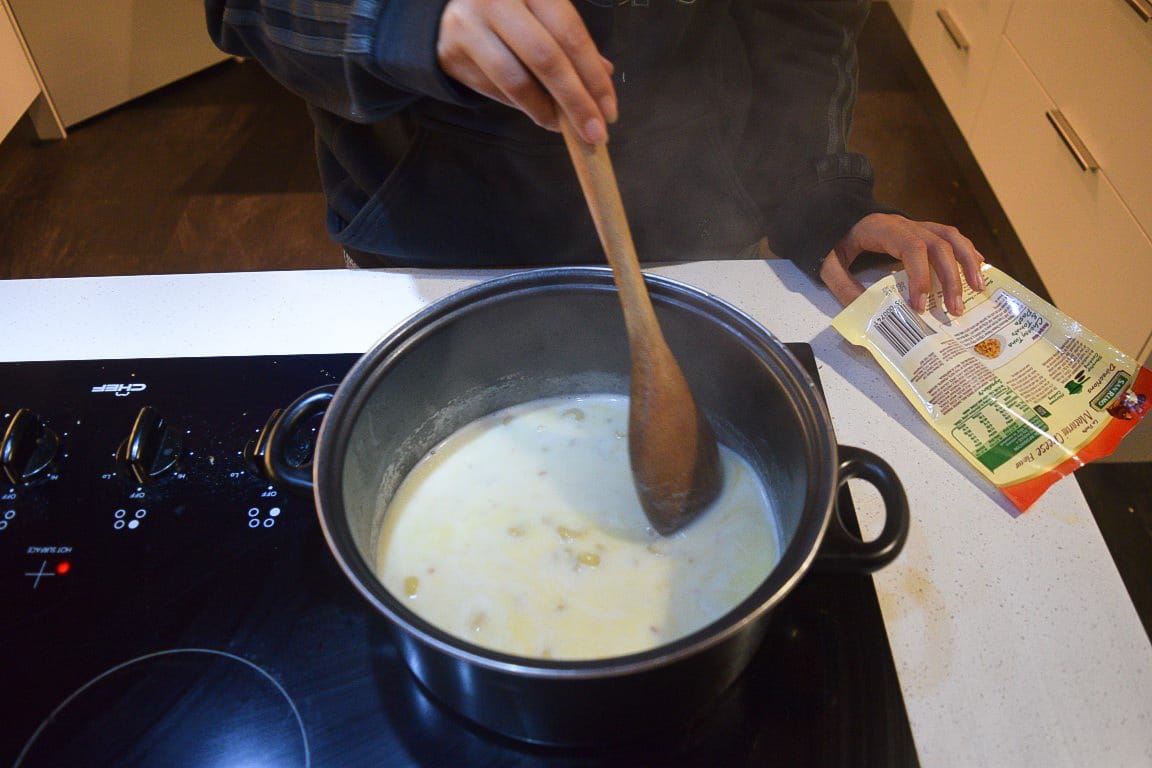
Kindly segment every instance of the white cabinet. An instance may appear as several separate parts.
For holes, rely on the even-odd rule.
[[[1140,360],[1152,329],[1152,303],[1147,298],[1152,289],[1152,244],[1105,173],[1085,171],[1076,163],[1046,115],[1056,106],[1012,46],[1003,46],[996,61],[988,91],[968,142],[1037,268],[1053,302],[1068,314]]]
[[[1010,0],[918,0],[912,3],[904,21],[909,37],[916,40],[916,51],[961,130],[966,133],[970,129],[987,84],[1011,5]]]
[[[956,122],[1051,296],[1060,308],[1137,359],[1146,360],[1152,352],[1152,222],[1152,25],[1137,12],[1152,6],[1147,0],[899,0],[897,17]],[[938,12],[943,8],[953,32],[938,30],[930,22],[945,26]],[[968,45],[945,46],[958,30]]]
[[[19,35],[5,5],[0,4],[0,138],[6,136],[40,94],[41,90],[34,71],[27,57]]]
[[[1016,0],[1005,35],[1076,131],[1147,233],[1152,231],[1152,23],[1143,23],[1124,0]]]
[[[72,125],[227,58],[213,44],[207,32],[203,0],[8,0],[36,65],[65,126]]]

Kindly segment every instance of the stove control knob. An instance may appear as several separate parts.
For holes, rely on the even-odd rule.
[[[46,473],[56,458],[60,445],[60,437],[45,425],[37,414],[26,408],[20,408],[11,419],[0,444],[0,464],[9,481],[14,484],[26,483]]]
[[[169,425],[153,406],[144,406],[138,413],[129,436],[121,443],[116,452],[116,462],[121,473],[140,484],[146,484],[163,476],[175,468],[180,458],[182,445],[179,433]]]
[[[266,468],[265,459],[269,436],[274,426],[280,417],[282,409],[275,409],[256,437],[249,441],[243,450],[243,455],[246,467],[251,474],[265,481],[272,480]]]

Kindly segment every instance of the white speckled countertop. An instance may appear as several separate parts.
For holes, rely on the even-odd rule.
[[[806,341],[814,347],[839,442],[871,449],[891,463],[905,484],[914,520],[904,553],[874,577],[920,758],[924,766],[1152,767],[1152,648],[1075,479],[1065,478],[1021,516],[924,422],[863,349],[851,347],[828,325],[839,306],[787,261],[689,263],[651,270],[699,287],[742,308],[784,341]],[[398,322],[430,302],[492,273],[331,270],[315,271],[0,281],[0,361],[363,352]],[[862,484],[852,489],[865,529],[874,529],[882,514],[878,495]]]

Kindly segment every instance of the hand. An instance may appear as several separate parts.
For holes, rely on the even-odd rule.
[[[446,74],[470,88],[527,114],[537,124],[549,130],[559,130],[556,108],[562,109],[588,143],[601,143],[607,139],[606,124],[615,121],[617,114],[616,94],[611,81],[612,64],[601,56],[570,0],[449,0],[441,18],[437,48],[438,61]]]
[[[823,263],[819,276],[842,304],[847,305],[864,291],[864,287],[848,270],[862,251],[886,253],[903,262],[907,274],[912,308],[920,313],[927,308],[927,300],[931,287],[931,272],[935,272],[943,289],[945,305],[951,315],[957,316],[963,313],[961,272],[973,290],[983,291],[984,283],[980,268],[984,260],[971,241],[953,227],[930,222],[916,222],[895,214],[874,213],[864,217],[839,241]]]

